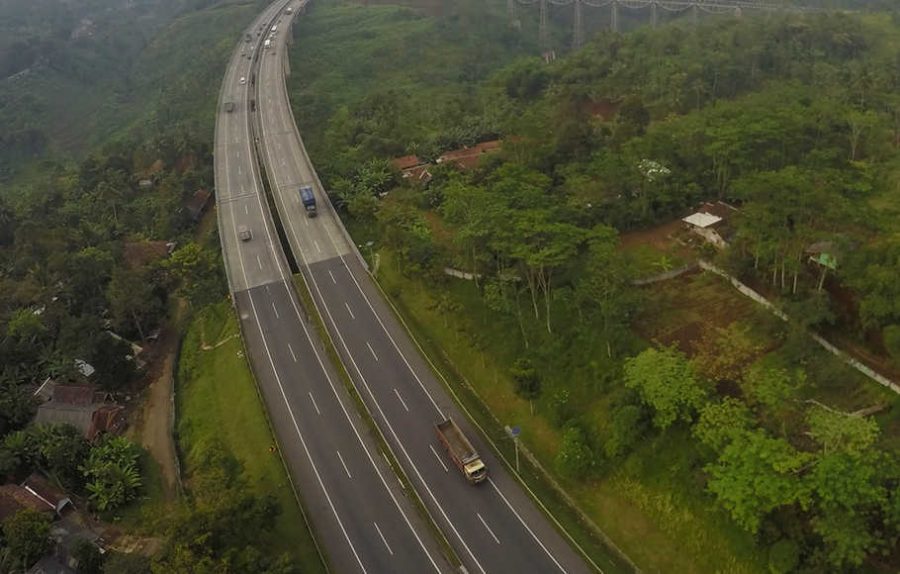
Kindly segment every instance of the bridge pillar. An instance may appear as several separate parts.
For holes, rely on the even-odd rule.
[[[539,37],[540,48],[543,54],[549,51],[548,30],[547,31],[548,23],[548,0],[540,0],[539,8],[540,10]]]
[[[657,10],[658,8],[657,3],[655,0],[650,4],[651,14],[651,27],[656,28],[658,24],[658,14]]]
[[[574,8],[574,19],[573,42],[573,46],[575,49],[579,48],[583,45],[584,37],[582,15],[582,4],[581,0],[573,0]]]
[[[618,19],[618,4],[617,0],[613,0],[610,4],[611,16],[611,22],[610,27],[613,32],[619,32]]]

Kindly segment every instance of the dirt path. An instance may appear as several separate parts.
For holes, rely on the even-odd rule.
[[[177,498],[180,491],[176,452],[172,430],[174,419],[174,373],[177,343],[177,335],[167,329],[158,344],[150,369],[146,375],[147,382],[146,393],[139,411],[135,414],[132,426],[136,440],[142,444],[159,464],[166,502]]]

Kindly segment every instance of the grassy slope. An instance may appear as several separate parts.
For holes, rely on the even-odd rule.
[[[177,391],[177,434],[186,474],[190,475],[192,462],[210,441],[220,441],[243,464],[248,483],[254,486],[260,494],[270,493],[276,496],[283,508],[269,542],[273,552],[288,552],[294,556],[304,573],[324,572],[279,457],[268,450],[274,441],[250,371],[244,358],[235,318],[228,304],[223,302],[205,309],[192,321],[182,344]],[[202,350],[201,345],[204,339],[209,346],[225,341],[213,350]]]
[[[78,80],[48,68],[38,68],[36,72],[0,82],[0,124],[20,128],[29,127],[39,129],[48,136],[47,157],[54,159],[78,159],[110,142],[135,137],[148,138],[176,127],[184,127],[198,137],[212,139],[215,102],[228,57],[239,39],[240,32],[252,19],[262,4],[254,1],[224,1],[204,9],[187,13],[173,19],[155,33],[122,77],[104,75],[87,82]],[[0,186],[0,194],[27,186],[41,176],[33,165],[19,165],[17,178]]]

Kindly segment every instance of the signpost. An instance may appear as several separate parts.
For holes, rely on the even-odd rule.
[[[511,426],[506,426],[505,429],[506,431],[514,441],[515,451],[516,472],[518,474],[520,470],[519,459],[518,438],[521,432],[521,428],[518,426],[509,427]]]

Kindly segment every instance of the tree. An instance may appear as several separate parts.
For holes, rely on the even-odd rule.
[[[797,450],[784,440],[769,437],[762,431],[757,430],[739,434],[726,446],[716,462],[706,466],[705,470],[710,476],[708,488],[718,499],[739,525],[751,532],[757,531],[763,518],[770,512],[781,507],[798,504],[803,508],[808,508],[810,501],[809,485],[801,479],[803,472],[812,459],[812,455]]]
[[[773,544],[769,550],[768,569],[771,574],[789,574],[795,571],[800,561],[800,550],[796,542],[787,538],[782,538]]]
[[[166,262],[165,266],[179,284],[177,294],[186,299],[196,309],[217,301],[224,295],[224,282],[220,266],[214,254],[209,250],[203,248],[195,242],[190,242],[176,251],[172,255]]]
[[[91,504],[99,511],[115,510],[135,498],[142,483],[138,464],[139,454],[138,447],[125,437],[107,435],[97,445],[92,448],[86,462],[82,467]]]
[[[579,277],[576,286],[576,298],[589,319],[599,319],[606,344],[607,356],[612,357],[612,340],[619,338],[611,335],[624,328],[636,303],[635,291],[629,284],[632,274],[630,266],[618,248],[618,238],[615,229],[601,225],[595,227],[591,232],[586,265]]]
[[[292,564],[284,557],[273,556],[261,547],[280,510],[277,500],[270,495],[258,496],[248,489],[241,464],[216,441],[207,447],[196,464],[196,469],[193,473],[191,495],[185,508],[172,517],[168,530],[170,544],[154,560],[152,569],[154,573],[180,573],[257,572],[272,574],[285,574],[293,571]]]
[[[97,546],[90,542],[82,539],[77,542],[73,550],[73,556],[77,562],[77,570],[78,574],[103,574],[104,570],[104,558]]]
[[[826,542],[829,562],[838,568],[861,564],[869,553],[884,543],[884,538],[873,527],[888,500],[888,494],[884,485],[885,471],[885,455],[874,448],[880,430],[875,420],[847,414],[816,406],[808,414],[809,433],[821,448],[808,479],[813,492],[817,511],[812,521],[813,528]]]
[[[36,410],[36,404],[33,396],[22,387],[10,371],[6,370],[0,374],[0,436],[4,436],[12,431],[21,429],[31,420]]]
[[[865,417],[847,414],[821,407],[815,407],[808,413],[807,420],[809,427],[809,435],[813,437],[820,446],[825,454],[832,452],[841,452],[856,455],[866,453],[875,443],[879,434],[879,428],[876,421]]]
[[[114,325],[120,328],[124,327],[130,331],[134,329],[140,336],[142,340],[146,339],[146,329],[157,321],[163,311],[161,303],[155,292],[155,286],[148,272],[144,270],[132,270],[119,268],[115,270],[107,289],[107,296]]]
[[[693,435],[702,443],[716,452],[720,452],[741,434],[752,430],[755,426],[753,416],[749,409],[743,402],[731,397],[727,397],[720,401],[708,403],[702,407],[697,423],[692,428]]]
[[[67,490],[79,491],[83,484],[83,474],[80,469],[89,455],[89,446],[79,430],[69,424],[43,425],[34,428],[33,432],[39,455],[41,466],[58,481]]]
[[[742,385],[744,391],[752,403],[763,406],[781,422],[782,435],[786,434],[785,425],[786,414],[796,406],[796,402],[799,394],[806,384],[806,377],[805,372],[799,369],[792,372],[765,362],[757,362],[748,371]]]
[[[523,398],[532,401],[538,398],[541,392],[541,379],[530,360],[526,358],[520,358],[515,363],[510,373],[516,385],[516,393]]]
[[[625,361],[624,371],[625,385],[629,388],[636,389],[644,402],[654,410],[653,422],[659,429],[666,429],[678,420],[691,421],[694,412],[702,406],[706,399],[706,392],[697,380],[689,363],[683,354],[673,348],[651,348]]]
[[[136,369],[132,346],[127,342],[114,337],[107,333],[101,333],[98,337],[98,343],[90,357],[90,363],[97,369],[96,379],[100,386],[105,389],[111,391],[120,389],[131,381],[135,377]]]
[[[610,436],[603,445],[605,453],[609,458],[616,458],[624,455],[631,451],[646,432],[649,426],[645,412],[637,405],[625,405],[613,414]]]
[[[6,542],[11,569],[24,571],[30,567],[51,548],[51,541],[49,536],[50,528],[49,519],[44,515],[32,509],[23,509],[5,520],[2,525],[3,535]]]
[[[562,442],[556,457],[556,466],[562,474],[576,479],[585,478],[594,468],[596,463],[594,454],[587,441],[583,431],[577,425],[570,425],[563,433]]]

